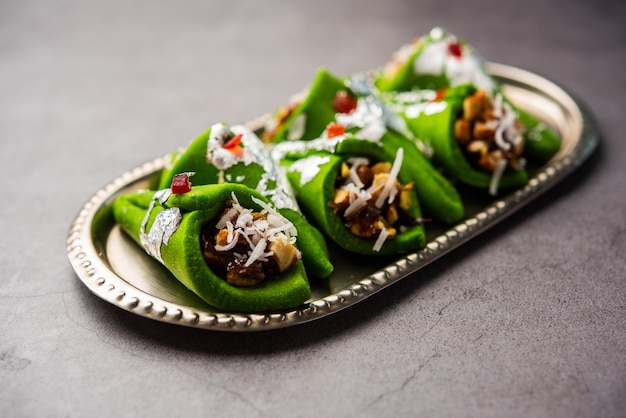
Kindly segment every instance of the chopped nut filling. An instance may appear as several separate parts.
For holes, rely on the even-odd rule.
[[[276,213],[254,212],[241,207],[237,201],[233,200],[228,202],[220,219],[214,224],[205,226],[201,234],[201,242],[204,258],[208,266],[218,275],[234,286],[245,287],[253,286],[269,277],[274,276],[284,271],[301,259],[301,255],[298,249],[294,246],[295,238],[290,236],[289,231],[292,226],[286,219]]]
[[[513,168],[521,168],[524,164],[522,156],[524,145],[522,134],[523,127],[509,104],[503,103],[500,95],[493,100],[490,99],[484,90],[479,90],[475,93],[465,98],[463,102],[463,109],[461,117],[456,120],[454,127],[454,135],[469,161],[478,168],[488,173],[493,173],[503,160]]]
[[[342,164],[341,172],[336,180],[334,200],[328,204],[342,216],[346,227],[355,235],[362,238],[378,240],[382,236],[378,250],[385,240],[395,239],[398,229],[418,224],[422,220],[412,217],[408,212],[411,207],[410,191],[414,183],[403,185],[399,183],[394,172],[392,164],[385,162],[370,164],[369,160],[362,158],[353,158]]]

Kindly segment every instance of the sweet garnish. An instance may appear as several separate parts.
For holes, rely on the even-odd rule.
[[[243,152],[243,150],[241,144],[243,134],[238,134],[225,142],[223,145],[223,148],[226,149],[237,156],[241,156]]]
[[[346,91],[343,90],[338,92],[333,102],[333,107],[337,113],[350,113],[357,108],[357,102],[353,96]]]
[[[461,44],[455,41],[448,43],[448,53],[452,56],[459,59],[462,57],[462,48]]]
[[[435,97],[431,100],[434,101],[440,101],[444,99],[447,92],[447,88],[442,88],[438,90],[437,89]]]
[[[181,173],[174,175],[172,180],[170,189],[173,194],[183,194],[191,191],[192,185],[189,179],[191,173]]]
[[[226,141],[223,146],[226,149],[231,149],[236,147],[240,145],[243,135],[244,134],[239,134]]]
[[[346,134],[345,133],[345,127],[341,124],[333,122],[328,125],[326,129],[327,136],[328,138],[332,138]]]

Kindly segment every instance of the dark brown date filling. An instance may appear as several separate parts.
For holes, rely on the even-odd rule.
[[[204,226],[201,233],[200,243],[205,261],[211,270],[217,275],[224,278],[227,282],[235,286],[246,287],[255,285],[270,277],[276,276],[291,265],[299,260],[299,253],[291,244],[283,240],[277,240],[267,244],[268,250],[272,251],[272,255],[248,263],[251,248],[251,244],[242,233],[235,235],[236,244],[227,250],[218,250],[215,246],[226,246],[228,243],[227,238],[230,232],[225,228],[219,230],[215,223]],[[251,212],[254,220],[266,220],[266,215],[260,212]],[[230,220],[234,225],[237,220],[238,214]],[[231,206],[228,206],[222,214],[226,214]]]

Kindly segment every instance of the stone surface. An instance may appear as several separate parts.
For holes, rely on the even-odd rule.
[[[568,2],[434,1],[257,2],[235,1],[61,1],[5,1],[0,4],[0,171],[4,199],[0,240],[0,410],[3,416],[300,416],[625,416],[626,407],[626,191],[624,130],[626,46],[625,9],[623,2]],[[386,61],[393,50],[438,24],[469,40],[486,59],[528,69],[556,81],[585,102],[602,130],[601,147],[579,171],[515,216],[436,263],[358,305],[322,320],[289,329],[250,334],[209,332],[158,323],[125,312],[94,297],[77,278],[66,259],[65,234],[77,211],[93,192],[128,169],[184,145],[215,121],[243,122],[279,106],[290,95],[304,87],[321,64],[339,75],[375,67]]]

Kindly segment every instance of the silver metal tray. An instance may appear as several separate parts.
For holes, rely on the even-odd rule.
[[[164,165],[165,157],[160,157],[123,174],[95,193],[82,208],[69,229],[67,237],[67,255],[78,276],[91,292],[113,305],[142,316],[164,322],[197,328],[232,331],[264,330],[292,326],[321,318],[348,307],[373,295],[382,289],[410,275],[483,232],[518,210],[570,174],[588,158],[598,143],[598,131],[590,114],[570,95],[552,82],[532,73],[513,67],[490,63],[488,69],[503,85],[505,93],[518,107],[534,115],[556,130],[563,142],[562,150],[548,163],[531,171],[531,179],[526,186],[498,199],[489,198],[479,193],[461,192],[467,206],[467,219],[449,229],[427,228],[428,244],[423,250],[400,257],[359,257],[334,247],[329,248],[336,270],[327,282],[312,284],[312,299],[296,309],[282,312],[245,314],[222,312],[208,305],[184,287],[163,267],[132,242],[113,221],[109,205],[120,194],[146,187]],[[266,116],[249,123],[252,128],[261,127]]]

